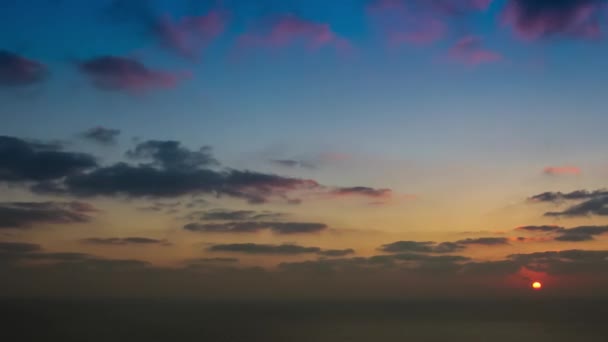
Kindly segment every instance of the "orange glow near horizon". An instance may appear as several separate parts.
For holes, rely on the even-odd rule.
[[[541,290],[542,288],[542,283],[541,283],[537,281],[533,283],[531,284],[533,285],[531,285],[534,290]]]

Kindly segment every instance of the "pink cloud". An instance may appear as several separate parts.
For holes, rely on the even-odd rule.
[[[462,38],[451,47],[448,53],[448,57],[453,60],[473,66],[488,63],[497,62],[503,60],[503,56],[496,52],[484,48],[481,39],[475,36],[466,36]]]
[[[189,75],[182,73],[173,73],[155,70],[146,67],[143,63],[131,58],[111,56],[102,56],[80,63],[79,70],[87,76],[95,86],[105,90],[142,91],[161,88],[171,88],[177,85],[178,82]]]
[[[26,86],[41,82],[47,78],[48,72],[47,67],[43,64],[33,60],[26,58],[5,50],[0,50],[0,86]]]
[[[413,25],[410,31],[405,32],[397,31],[389,33],[389,43],[394,46],[404,43],[416,44],[419,45],[430,44],[440,40],[447,34],[447,27],[442,21],[435,19],[422,19]]]
[[[169,16],[165,16],[160,19],[157,25],[157,33],[163,45],[177,52],[184,57],[192,59],[197,58],[201,50],[215,38],[224,32],[226,24],[226,16],[222,13],[218,11],[210,11],[207,15],[199,16],[192,16],[184,17],[177,21],[173,21]]]
[[[543,168],[543,173],[549,175],[580,175],[582,172],[580,168],[575,166],[561,166],[553,167],[555,166],[551,166]]]
[[[348,51],[351,47],[350,43],[345,39],[341,37],[332,30],[329,24],[313,22],[303,19],[293,15],[283,15],[273,22],[269,29],[265,30],[250,32],[241,35],[238,45],[241,47],[283,47],[294,44],[298,42],[304,43],[309,49],[316,50],[326,46],[332,46],[341,51]]]
[[[545,37],[561,35],[584,38],[598,38],[602,35],[599,19],[600,13],[604,5],[602,1],[592,0],[537,1],[517,0],[509,0],[503,16],[504,23],[513,27],[514,32],[521,38],[527,40],[533,40]]]

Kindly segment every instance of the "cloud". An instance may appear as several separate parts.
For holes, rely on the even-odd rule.
[[[160,17],[155,23],[153,30],[161,44],[173,51],[186,58],[192,59],[196,59],[200,57],[200,51],[204,48],[215,38],[224,32],[226,24],[226,16],[219,11],[211,11],[205,15],[182,17],[176,21],[167,15]]]
[[[517,227],[516,230],[528,231],[531,232],[558,232],[564,230],[564,228],[563,227],[548,225],[543,225],[541,226],[527,226]]]
[[[174,18],[167,14],[160,14],[152,5],[152,1],[142,0],[114,0],[107,9],[107,13],[115,19],[137,25],[152,37],[162,47],[182,57],[193,60],[199,58],[201,51],[205,48],[216,38],[224,32],[227,25],[227,13],[219,10],[211,10],[204,14]]]
[[[351,47],[350,43],[345,39],[341,37],[332,30],[329,24],[313,22],[291,14],[279,16],[273,19],[270,24],[255,28],[255,29],[240,36],[238,42],[238,46],[242,48],[257,47],[284,47],[292,45],[296,43],[302,43],[308,48],[312,50],[317,50],[324,47],[329,46],[333,47],[340,51],[348,51]]]
[[[219,263],[223,263],[221,264],[228,263],[238,263],[240,259],[236,258],[199,258],[201,259],[196,259],[188,260],[187,264],[191,265],[193,264],[208,263],[213,263],[211,264]]]
[[[106,145],[115,144],[118,136],[120,135],[121,131],[117,129],[103,128],[105,127],[97,126],[99,127],[94,127],[82,133],[81,136],[85,139],[101,144]]]
[[[409,241],[398,241],[393,243],[383,245],[380,249],[381,251],[393,253],[412,252],[432,253],[436,244],[435,242],[431,242],[429,241],[425,242]]]
[[[563,251],[554,251],[538,252],[526,254],[517,254],[509,255],[508,258],[522,266],[537,272],[546,272],[553,275],[572,274],[600,274],[608,272],[608,251],[604,250],[598,250],[594,251],[588,250],[565,250]]]
[[[503,60],[503,56],[496,52],[489,50],[484,47],[480,38],[475,36],[465,36],[455,43],[450,49],[447,56],[452,60],[473,66],[488,63],[497,62]]]
[[[91,220],[90,214],[98,211],[88,203],[74,201],[72,202],[0,202],[0,229],[27,229],[39,224],[68,224],[85,223]]]
[[[571,228],[567,228],[555,226],[527,226],[516,228],[519,230],[530,232],[535,232],[548,233],[556,241],[579,242],[594,240],[594,237],[603,234],[608,233],[608,226],[582,226]]]
[[[589,190],[578,190],[567,193],[557,192],[546,192],[529,197],[529,201],[534,202],[559,202],[569,200],[582,200],[599,198],[603,197],[608,196],[608,190],[601,189],[603,190],[587,191]]]
[[[244,221],[253,220],[271,219],[282,218],[285,214],[266,211],[261,211],[261,212],[250,210],[227,210],[217,209],[200,213],[196,215],[192,215],[191,218],[194,218],[198,216],[200,220],[209,221]]]
[[[558,167],[550,166],[544,168],[543,171],[544,174],[553,176],[562,175],[579,175],[582,173],[581,169],[575,166],[560,166]]]
[[[560,241],[567,241],[572,242],[587,241],[594,240],[594,236],[600,235],[608,233],[608,226],[581,226],[576,228],[565,229],[559,233],[561,234],[554,239]]]
[[[114,237],[112,238],[91,238],[83,239],[82,242],[86,244],[97,245],[123,246],[130,245],[161,245],[166,246],[170,244],[165,240],[161,240],[142,237],[136,237],[118,238]]]
[[[490,246],[503,245],[507,245],[509,244],[509,240],[508,238],[500,237],[485,237],[483,238],[470,238],[457,241],[456,243],[462,245],[481,245]]]
[[[174,197],[185,195],[210,194],[244,199],[253,204],[264,203],[274,197],[287,200],[287,193],[294,191],[319,189],[320,185],[312,180],[283,177],[271,174],[237,170],[216,170],[207,168],[217,163],[210,153],[209,148],[204,147],[197,151],[188,150],[175,141],[159,141],[151,140],[139,144],[126,154],[132,159],[144,159],[152,162],[136,165],[120,162],[110,166],[99,167],[90,171],[71,175],[59,182],[38,184],[33,190],[42,193],[67,194],[78,196]]]
[[[36,244],[29,243],[15,242],[4,242],[0,241],[0,255],[8,253],[27,253],[40,251],[42,249],[40,245]]]
[[[486,238],[465,239],[453,242],[446,242],[438,243],[430,241],[419,242],[417,241],[399,241],[381,246],[379,250],[384,252],[393,253],[451,253],[463,250],[464,249],[471,245],[481,245],[490,246],[505,245],[509,244],[509,239],[501,237],[497,238],[491,237],[484,237]]]
[[[47,79],[48,73],[47,67],[41,63],[18,55],[12,52],[0,49],[0,86],[13,87],[27,86],[39,83]]]
[[[329,193],[336,196],[358,196],[374,198],[384,198],[384,199],[392,197],[392,191],[389,189],[378,189],[367,187],[358,186],[356,187],[346,187],[336,188]]]
[[[100,89],[112,91],[120,91],[139,92],[157,89],[173,88],[187,75],[154,70],[149,68],[139,61],[133,58],[113,56],[99,56],[78,64],[79,70],[90,79],[93,85]]]
[[[446,38],[449,34],[449,25],[454,18],[460,17],[487,9],[491,1],[487,0],[416,0],[412,1],[400,0],[377,0],[371,2],[367,9],[369,14],[376,22],[386,36],[390,45],[397,46],[404,43],[416,45],[428,45]]]
[[[557,217],[575,217],[596,215],[601,216],[608,216],[608,196],[601,197],[597,197],[572,206],[562,211],[556,212],[548,212],[544,214],[544,216]]]
[[[286,235],[291,234],[296,234],[317,233],[327,229],[327,225],[320,223],[285,222],[269,222],[247,221],[241,222],[215,223],[204,224],[191,223],[184,226],[184,229],[195,232],[210,233],[253,233],[268,229],[277,234],[282,234]]]
[[[182,146],[180,142],[171,140],[164,141],[154,140],[150,140],[138,144],[135,149],[127,151],[126,155],[133,159],[150,159],[153,161],[151,165],[160,167],[168,170],[175,169],[194,169],[205,166],[214,166],[219,164],[217,160],[212,156],[211,148],[208,146],[203,146],[197,151],[192,151]]]
[[[27,141],[17,138],[6,136],[0,136],[0,182],[21,182],[54,180],[96,167],[97,163],[94,157],[86,154],[60,151],[60,147],[53,144],[46,144]]]
[[[270,163],[279,166],[287,168],[298,168],[313,169],[317,167],[313,164],[309,162],[296,160],[286,159],[272,159],[274,160],[269,160]]]
[[[291,244],[274,245],[264,244],[244,243],[242,244],[222,244],[214,245],[209,248],[209,251],[216,252],[224,252],[237,253],[250,254],[273,255],[290,255],[311,254],[315,254],[321,252],[320,247],[307,247]]]
[[[512,27],[518,37],[528,40],[533,40],[557,36],[584,38],[597,38],[601,36],[600,16],[606,2],[602,0],[537,0],[533,1],[525,0],[509,0],[503,16],[504,22]]]
[[[354,249],[332,249],[330,250],[324,250],[318,253],[320,256],[327,257],[342,257],[356,253]]]

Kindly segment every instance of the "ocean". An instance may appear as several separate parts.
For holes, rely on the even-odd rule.
[[[416,342],[429,341],[469,342],[476,341],[503,342],[550,342],[573,341],[608,342],[608,301],[596,300],[524,300],[476,301],[466,300],[428,301],[225,301],[125,299],[56,299],[52,300],[12,299],[0,301],[1,336],[3,341],[12,342],[32,341],[135,342],[187,341],[212,342],[221,341],[246,342],[334,342],[338,341],[367,342],[401,341]]]

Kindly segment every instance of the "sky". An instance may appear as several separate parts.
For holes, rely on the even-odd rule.
[[[414,297],[606,296],[608,281],[608,169],[604,83],[608,76],[606,30],[608,3],[602,0],[370,0],[328,1],[150,0],[5,0],[0,3],[0,273],[0,296],[192,296],[209,298]],[[530,291],[532,281],[544,283],[543,291]]]

